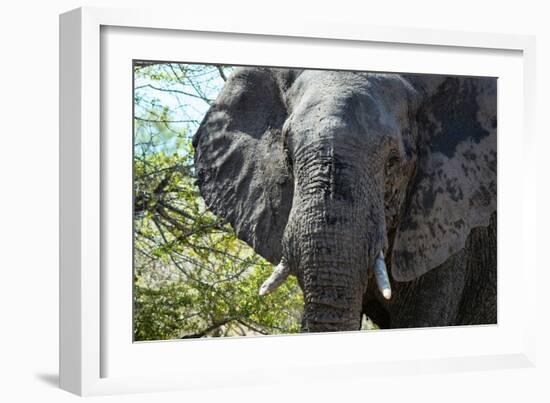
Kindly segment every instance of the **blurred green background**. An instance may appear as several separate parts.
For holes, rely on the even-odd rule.
[[[258,290],[263,281],[271,274],[272,266],[236,237],[230,225],[207,211],[195,183],[191,139],[206,112],[234,70],[232,66],[224,66],[136,61],[134,67],[134,341],[186,338],[292,333],[299,332],[302,306],[302,293],[293,277],[269,296],[259,297]]]

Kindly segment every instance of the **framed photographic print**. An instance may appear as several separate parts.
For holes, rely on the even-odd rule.
[[[60,268],[60,381],[62,388],[83,395],[254,384],[307,377],[321,380],[336,368],[340,377],[528,366],[534,361],[533,330],[529,317],[535,298],[531,281],[535,268],[529,242],[521,242],[535,225],[529,207],[535,186],[529,179],[534,168],[527,158],[519,167],[516,158],[529,155],[534,81],[534,40],[527,36],[308,24],[291,28],[217,21],[182,23],[169,14],[129,10],[79,9],[61,15]],[[518,301],[517,287],[530,291]]]

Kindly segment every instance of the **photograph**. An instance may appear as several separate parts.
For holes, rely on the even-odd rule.
[[[340,70],[276,66],[245,66],[133,59],[133,134],[133,225],[133,342],[164,340],[338,332],[497,324],[497,77]]]

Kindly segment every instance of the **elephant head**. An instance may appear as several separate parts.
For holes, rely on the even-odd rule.
[[[237,235],[267,260],[278,266],[262,288],[261,293],[269,292],[291,274],[296,276],[304,295],[303,331],[355,330],[360,328],[362,301],[368,281],[377,278],[386,298],[392,297],[386,272],[387,266],[394,281],[410,281],[439,266],[461,249],[473,227],[487,226],[496,206],[496,79],[457,77],[260,68],[241,68],[234,73],[206,115],[193,140],[199,189],[208,207],[233,225]]]

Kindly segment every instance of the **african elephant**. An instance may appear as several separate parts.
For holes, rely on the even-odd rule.
[[[294,274],[304,294],[303,332],[358,330],[365,314],[382,328],[393,328],[496,323],[496,78],[310,70],[259,67],[237,69],[203,119],[193,139],[198,187],[209,209],[232,224],[238,237],[253,247],[255,251],[277,267],[259,291],[264,295]]]

